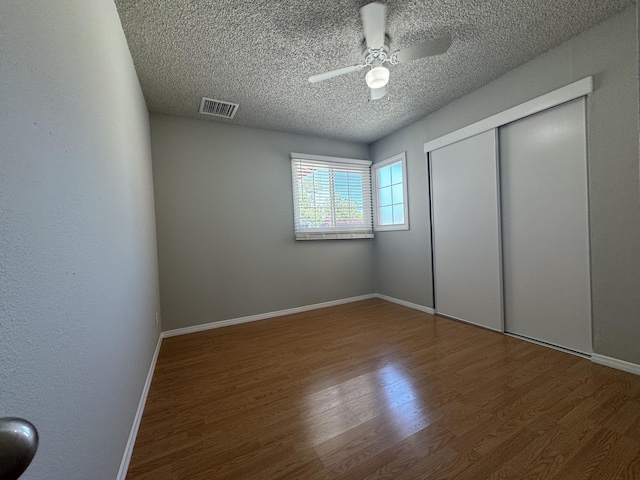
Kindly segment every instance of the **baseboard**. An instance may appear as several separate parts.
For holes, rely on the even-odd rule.
[[[597,364],[613,368],[637,375],[640,375],[640,365],[610,357],[602,355],[596,354],[592,354],[591,361]]]
[[[375,297],[380,299],[410,308],[426,313],[430,314],[434,314],[435,312],[433,308],[428,307],[406,301],[391,297],[381,294],[375,294]]]
[[[282,316],[335,306],[364,300],[376,298],[375,294],[364,295],[353,297],[288,309],[249,316],[215,322],[170,330],[162,332],[162,337],[165,338],[219,328],[234,325],[262,320]]]
[[[160,334],[156,347],[149,369],[133,423],[120,466],[116,479],[117,480],[125,480],[127,472],[133,451],[136,438],[146,402],[147,397],[152,380],[162,341],[163,336]]]

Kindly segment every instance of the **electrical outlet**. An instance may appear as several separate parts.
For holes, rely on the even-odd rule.
[[[155,314],[155,325],[158,326],[159,326],[159,315],[157,311]]]

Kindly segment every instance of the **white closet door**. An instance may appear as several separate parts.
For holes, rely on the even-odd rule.
[[[499,209],[496,130],[492,130],[430,152],[430,170],[432,205],[435,309],[437,313],[497,330],[503,331],[500,251],[499,234]]]
[[[502,127],[499,132],[500,140],[501,180],[505,318],[506,331],[584,353],[592,352],[591,331],[586,149],[585,100],[581,98]]]

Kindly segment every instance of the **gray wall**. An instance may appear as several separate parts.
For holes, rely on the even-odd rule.
[[[290,154],[294,152],[367,159],[367,147],[363,145],[162,115],[151,115],[151,127],[163,325],[165,330],[258,314],[373,293],[372,240],[294,241]]]
[[[3,0],[0,4],[0,211],[0,416],[23,416],[33,421],[40,431],[40,449],[23,479],[114,479],[118,470],[159,334],[154,318],[159,302],[148,115],[113,0]]]
[[[597,353],[639,363],[640,313],[640,212],[638,132],[638,65],[635,9],[631,8],[431,115],[371,145],[370,158],[377,162],[400,151],[407,150],[411,230],[407,232],[385,232],[377,234],[374,247],[376,292],[433,307],[428,214],[428,187],[423,143],[589,75],[595,75],[595,92],[588,97],[588,132],[590,208],[590,235],[592,254],[592,285],[594,348]]]

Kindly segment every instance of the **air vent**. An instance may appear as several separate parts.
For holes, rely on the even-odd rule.
[[[237,111],[239,106],[240,105],[213,99],[203,97],[201,103],[199,113],[209,115],[227,118],[232,119]]]

